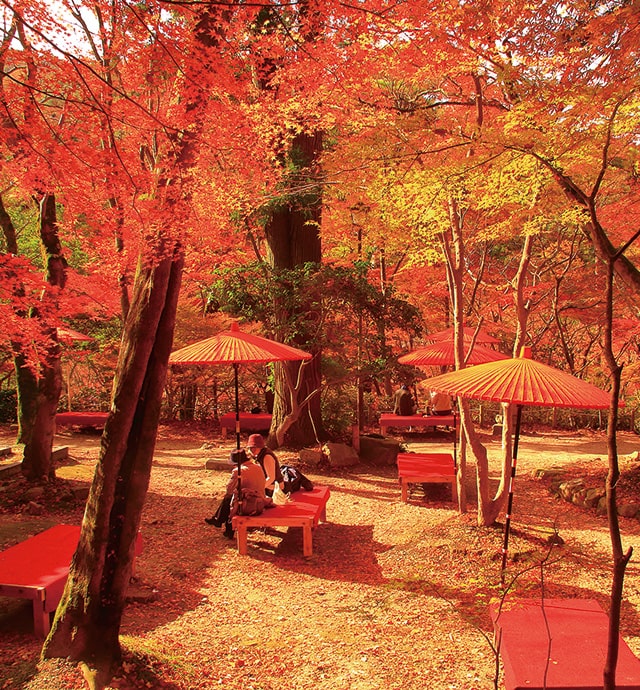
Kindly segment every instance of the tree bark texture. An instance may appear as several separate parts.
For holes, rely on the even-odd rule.
[[[44,327],[42,332],[48,336],[48,344],[37,376],[31,371],[24,370],[25,358],[19,354],[15,359],[18,387],[18,405],[20,441],[25,443],[21,470],[27,479],[44,481],[53,476],[55,471],[51,463],[51,458],[55,428],[55,416],[62,389],[62,371],[60,350],[55,329]],[[67,263],[63,255],[58,233],[55,195],[44,194],[40,202],[40,236],[45,255],[47,285],[59,291],[65,287]],[[45,288],[42,301],[42,310],[55,308],[56,298]],[[41,314],[34,313],[30,316],[37,319]]]
[[[164,385],[172,341],[182,270],[182,257],[163,259],[157,267],[139,269],[134,285],[133,298],[125,326],[112,397],[111,412],[105,426],[99,457],[83,520],[80,540],[52,629],[43,649],[44,657],[66,656],[108,669],[120,656],[119,631],[128,583],[130,579],[141,515],[148,487]]]
[[[320,232],[322,196],[316,166],[322,147],[322,136],[319,132],[312,134],[301,133],[296,137],[293,146],[294,158],[301,163],[295,180],[291,180],[291,185],[299,184],[310,190],[304,194],[294,194],[272,210],[265,227],[265,232],[268,244],[268,258],[272,267],[278,269],[289,269],[308,263],[320,264],[322,258]],[[286,443],[296,446],[315,444],[316,435],[323,436],[320,393],[321,377],[320,347],[307,348],[314,356],[313,360],[304,366],[300,388],[296,393],[298,403],[308,399],[302,412],[289,427],[285,436]],[[272,426],[273,436],[278,426],[283,423],[292,410],[290,395],[283,372],[275,373],[275,395]],[[285,324],[295,319],[295,314],[286,313],[282,306],[276,304],[276,319],[285,332]],[[298,363],[281,363],[277,367],[288,367],[295,381],[294,369]],[[312,341],[311,334],[301,334],[298,342]]]

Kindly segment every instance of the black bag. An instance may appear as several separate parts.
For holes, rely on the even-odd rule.
[[[314,490],[313,483],[304,474],[294,467],[289,465],[281,465],[281,471],[283,476],[284,486],[284,492],[287,493],[298,491],[302,488],[308,491]]]

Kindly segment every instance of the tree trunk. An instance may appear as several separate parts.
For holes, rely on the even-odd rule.
[[[172,341],[182,270],[182,258],[165,259],[156,267],[139,270],[134,286],[133,297],[125,327],[115,379],[110,415],[106,423],[98,462],[83,521],[80,540],[52,629],[43,649],[43,657],[66,656],[83,661],[99,670],[96,687],[110,677],[113,662],[120,658],[119,631],[128,582],[130,578],[141,514],[148,487],[164,385]]]
[[[603,674],[604,690],[616,690],[616,671],[619,649],[620,617],[625,571],[632,554],[631,548],[624,554],[623,549],[617,511],[617,496],[616,489],[620,474],[618,462],[616,428],[617,430],[619,396],[622,368],[616,361],[612,347],[613,321],[613,304],[614,256],[607,264],[608,272],[607,279],[607,317],[604,353],[611,376],[612,394],[608,423],[607,443],[608,449],[608,472],[605,485],[608,522],[612,548],[613,570],[609,619],[607,654]]]
[[[268,256],[271,267],[278,269],[289,269],[308,264],[320,264],[322,258],[320,232],[322,196],[316,166],[322,147],[322,133],[309,134],[301,133],[294,139],[291,156],[300,163],[295,179],[289,182],[294,185],[305,177],[305,189],[312,189],[303,195],[293,193],[294,200],[284,203],[272,212],[266,224],[265,231],[269,249]],[[278,364],[276,368],[272,430],[272,438],[280,425],[291,422],[284,437],[284,442],[298,447],[314,444],[317,436],[324,437],[321,414],[320,388],[321,382],[321,359],[319,347],[306,348],[315,356],[303,369],[300,388],[295,392],[297,402],[307,409],[292,421],[286,417],[292,412],[291,392],[287,387],[287,378],[279,368],[284,367],[293,368],[297,364]],[[281,306],[276,304],[276,319],[286,332],[285,324],[296,317]],[[302,333],[295,344],[315,341],[313,334]]]
[[[24,370],[25,357],[19,353],[15,360],[18,388],[19,440],[25,444],[21,470],[26,479],[44,481],[54,476],[55,471],[51,464],[51,459],[55,429],[55,416],[63,385],[60,350],[55,329],[46,328],[42,331],[48,338],[48,345],[37,376],[31,371]],[[66,283],[66,272],[67,264],[62,254],[62,249],[58,234],[55,195],[46,193],[40,201],[40,235],[46,259],[46,277],[48,285],[58,290],[63,289]],[[55,310],[57,299],[54,292],[46,289],[42,298],[43,310]],[[33,313],[30,318],[38,318],[38,313]]]

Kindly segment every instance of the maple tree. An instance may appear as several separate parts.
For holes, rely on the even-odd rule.
[[[388,319],[395,297],[410,297],[422,308],[428,328],[486,318],[497,324],[509,348],[528,339],[550,361],[563,359],[574,372],[603,376],[595,344],[612,331],[603,328],[600,267],[605,264],[637,294],[636,204],[637,200],[637,10],[629,3],[522,6],[515,2],[485,3],[483,10],[452,2],[368,3],[355,7],[306,3],[256,6],[165,3],[94,5],[11,2],[2,46],[4,179],[16,186],[7,215],[0,212],[8,244],[2,267],[10,287],[2,311],[13,325],[29,303],[34,272],[12,254],[10,213],[17,214],[17,194],[47,199],[41,219],[54,269],[76,240],[90,256],[93,267],[114,277],[124,327],[111,408],[76,561],[45,653],[71,655],[101,666],[100,685],[119,649],[118,632],[134,542],[148,479],[184,264],[188,286],[204,293],[215,270],[246,264],[250,251],[270,273],[271,287],[285,274],[309,273],[299,301],[286,301],[294,291],[265,290],[276,334],[317,353],[296,401],[287,407],[283,374],[277,375],[276,427],[303,401],[311,411],[288,428],[287,440],[306,444],[320,429],[321,353],[358,361],[360,408],[365,359],[374,357],[384,392],[392,392],[391,346],[409,346],[415,333]],[[23,340],[50,343],[51,396],[34,408],[50,422],[59,396],[59,357],[54,339],[37,341],[54,328],[60,290],[49,290],[50,318]],[[357,284],[319,266],[328,259],[333,267],[356,267],[379,292],[375,301],[339,300],[339,292]],[[504,482],[492,498],[485,485],[487,466],[480,461],[480,520],[493,523],[504,498]],[[636,306],[610,281],[621,317],[637,318]],[[324,301],[323,309],[338,312],[329,327],[316,318],[315,305]],[[463,411],[470,442],[476,444],[469,412]],[[37,438],[50,446],[46,430]]]

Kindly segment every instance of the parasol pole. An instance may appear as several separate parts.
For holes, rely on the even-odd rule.
[[[510,524],[513,500],[513,486],[516,473],[518,446],[520,432],[522,409],[523,407],[520,403],[517,407],[515,435],[513,449],[511,468],[508,491],[508,502],[504,530],[504,534],[502,551],[501,574],[501,583],[504,584],[504,572],[506,567],[508,544],[510,529]]]
[[[454,468],[457,472],[457,417],[455,404],[454,402],[453,411],[453,429],[454,435],[453,446],[453,450]]]
[[[236,449],[240,449],[241,446],[240,441],[240,424],[239,401],[239,383],[238,376],[239,364],[236,362],[233,363],[234,373],[235,397],[235,423],[236,445]]]
[[[238,378],[239,364],[236,362],[233,363],[234,373],[235,399],[235,411],[236,417],[235,421],[236,441],[236,450],[240,451],[240,427],[239,404],[239,383]],[[239,516],[241,513],[241,498],[242,494],[241,489],[241,467],[240,454],[239,451],[236,455],[237,459],[237,509]]]

